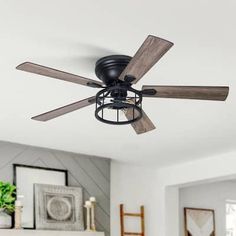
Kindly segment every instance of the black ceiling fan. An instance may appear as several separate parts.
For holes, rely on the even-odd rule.
[[[162,98],[174,98],[191,99],[210,100],[225,101],[228,95],[229,87],[221,86],[222,87],[200,86],[170,86],[144,85],[141,91],[132,88],[132,85],[138,82],[160,59],[174,44],[156,36],[149,35],[133,57],[122,55],[113,55],[101,58],[96,63],[95,71],[96,75],[102,82],[90,79],[47,67],[29,62],[25,62],[17,66],[16,69],[70,82],[91,87],[100,89],[100,91],[94,96],[56,109],[31,118],[40,121],[47,121],[65,114],[96,103],[95,117],[99,120],[106,123],[119,125],[124,124],[131,124],[138,135],[155,129],[154,125],[142,108],[142,101],[143,97]],[[106,116],[108,112],[113,115]]]

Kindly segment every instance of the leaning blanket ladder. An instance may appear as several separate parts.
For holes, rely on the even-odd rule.
[[[141,206],[140,209],[140,213],[128,213],[124,212],[124,205],[122,204],[120,204],[120,215],[121,231],[121,236],[132,235],[145,236],[144,230],[145,232],[144,217],[144,206]],[[124,228],[124,220],[126,216],[131,217],[140,217],[141,227],[141,232],[126,232]]]

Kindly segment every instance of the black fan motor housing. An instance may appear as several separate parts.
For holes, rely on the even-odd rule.
[[[97,77],[101,80],[102,80],[105,85],[110,86],[116,81],[117,81],[120,75],[126,67],[132,58],[132,57],[124,55],[110,55],[112,56],[107,56],[100,59],[96,62],[95,72]]]

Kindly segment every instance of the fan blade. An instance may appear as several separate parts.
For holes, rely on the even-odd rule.
[[[142,109],[142,118],[139,120],[131,124],[136,133],[139,134],[145,133],[155,129],[156,128],[155,126],[144,111]],[[128,120],[132,119],[133,117],[133,110],[132,108],[128,108],[130,109],[125,109],[124,112]],[[135,114],[134,116],[136,116],[139,114]],[[134,113],[136,112],[138,111],[134,111]]]
[[[94,104],[96,100],[96,97],[94,96],[71,104],[58,108],[42,114],[36,116],[31,118],[31,119],[39,121],[47,121],[71,112],[87,106]]]
[[[212,100],[225,101],[228,95],[229,91],[229,87],[221,87],[201,86],[143,86],[142,88],[143,96],[148,97],[153,97],[170,98],[191,99],[208,100]],[[151,95],[150,96],[150,92],[144,93],[148,90],[155,90],[156,92],[155,94]]]
[[[53,78],[70,82],[82,85],[93,87],[98,87],[98,88],[102,87],[103,84],[101,82],[79,76],[65,72],[55,69],[47,67],[33,63],[29,62],[24,62],[16,67],[17,70],[20,70],[49,77]]]
[[[136,83],[143,77],[145,73],[149,71],[154,64],[158,62],[161,57],[173,46],[173,43],[172,43],[168,41],[151,35],[149,35],[131,60],[127,66],[121,74],[119,78],[121,80],[125,80],[125,76],[129,76],[134,77],[134,80],[129,82]]]

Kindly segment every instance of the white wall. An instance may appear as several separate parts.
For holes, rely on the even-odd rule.
[[[180,203],[180,236],[184,236],[184,220],[183,207],[191,207],[202,208],[213,209],[215,210],[216,230],[216,235],[221,236],[225,235],[226,223],[226,200],[236,200],[236,181],[224,181],[208,184],[199,185],[180,189],[180,197],[179,195]]]
[[[111,166],[111,236],[119,236],[120,234],[119,204],[123,203],[127,212],[135,212],[139,211],[140,204],[145,206],[146,235],[157,235],[157,230],[155,226],[157,225],[157,213],[155,209],[157,209],[157,204],[158,195],[156,189],[156,177],[155,179],[156,172],[154,169],[137,167],[132,166],[118,163],[112,161]],[[135,230],[138,231],[140,230],[139,223],[135,220],[128,219],[125,226],[127,231]]]
[[[144,204],[146,207],[146,235],[165,236],[179,236],[179,193],[178,189],[182,186],[195,184],[226,179],[235,178],[236,174],[236,152],[232,152],[224,154],[174,166],[158,169],[143,167],[135,167],[124,164],[120,164],[116,162],[112,162],[111,167],[111,232],[113,236],[118,236],[120,232],[119,210],[118,205],[122,202],[126,204],[129,209],[127,210],[135,210],[140,204]]]

